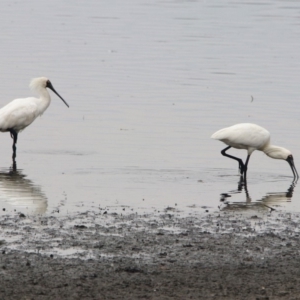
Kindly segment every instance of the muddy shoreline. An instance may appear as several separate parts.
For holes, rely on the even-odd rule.
[[[0,223],[1,236],[0,263],[0,299],[7,299],[300,299],[300,281],[299,234],[300,214],[275,211],[267,211],[259,214],[225,211],[186,216],[182,217],[180,213],[168,207],[163,213],[143,215],[133,214],[123,215],[115,213],[89,211],[85,213],[62,217],[56,216],[26,216],[21,214],[1,216]]]

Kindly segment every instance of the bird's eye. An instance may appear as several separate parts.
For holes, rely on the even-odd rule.
[[[290,155],[289,154],[288,159],[293,159],[293,157],[294,156]]]

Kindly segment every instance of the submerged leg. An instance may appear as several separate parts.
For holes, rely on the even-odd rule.
[[[18,133],[13,129],[11,129],[10,132],[11,136],[13,139],[13,147],[12,145],[13,153],[13,157],[12,155],[13,162],[15,162],[16,154],[16,148]]]
[[[230,146],[229,146],[227,147],[221,151],[221,153],[222,155],[230,158],[235,160],[239,162],[239,167],[240,173],[242,176],[245,171],[246,173],[247,166],[245,166],[242,160],[242,159],[236,157],[228,154],[225,152],[232,147]],[[249,160],[247,157],[247,161]]]

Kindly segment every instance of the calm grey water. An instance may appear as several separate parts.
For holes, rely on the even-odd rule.
[[[169,206],[189,213],[208,209],[255,208],[261,204],[287,210],[300,211],[300,194],[298,185],[291,193],[292,173],[287,162],[272,160],[260,152],[255,152],[250,161],[248,176],[248,193],[238,191],[237,163],[220,155],[225,145],[210,139],[211,134],[220,128],[242,122],[253,122],[265,127],[271,132],[273,143],[290,149],[294,153],[296,167],[300,173],[299,106],[300,90],[299,85],[300,59],[300,1],[154,1],[150,0],[108,1],[41,1],[33,0],[29,3],[20,1],[2,1],[0,24],[1,32],[0,79],[1,85],[0,106],[13,99],[32,95],[27,85],[32,77],[47,76],[70,105],[69,109],[52,93],[52,103],[44,115],[18,136],[17,172],[9,170],[11,163],[11,139],[8,133],[0,134],[0,206],[2,213],[18,212],[33,213],[58,213],[63,214],[90,209],[108,209],[119,212],[161,210]],[[231,150],[232,154],[246,157],[246,151]],[[223,202],[219,200],[222,193],[232,195]]]

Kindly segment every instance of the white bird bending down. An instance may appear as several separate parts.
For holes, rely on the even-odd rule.
[[[16,146],[18,134],[20,131],[24,129],[32,123],[37,117],[42,115],[49,106],[51,101],[50,95],[47,88],[51,89],[57,96],[61,98],[64,103],[69,107],[67,103],[56,91],[49,80],[45,77],[33,78],[30,84],[30,88],[38,94],[39,98],[32,97],[15,99],[2,108],[0,110],[0,132],[10,132],[11,136],[13,139],[13,161],[15,164],[16,152]]]
[[[228,157],[238,161],[241,175],[244,175],[244,180],[246,180],[246,176],[248,163],[251,155],[255,150],[263,151],[267,155],[272,158],[277,159],[281,159],[286,160],[289,164],[292,170],[294,176],[294,180],[300,178],[295,167],[293,158],[292,153],[288,150],[284,148],[276,146],[270,144],[270,133],[265,129],[255,124],[245,123],[240,123],[242,124],[237,124],[230,127],[224,128],[214,133],[211,138],[224,142],[229,147],[227,147],[221,151],[221,154]],[[245,163],[243,163],[242,159],[230,155],[225,152],[232,147],[238,149],[244,149],[248,151],[248,155]]]

